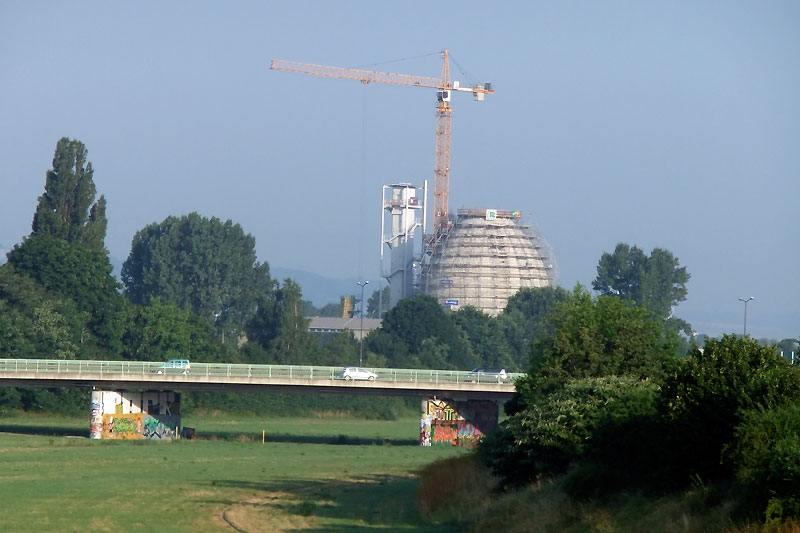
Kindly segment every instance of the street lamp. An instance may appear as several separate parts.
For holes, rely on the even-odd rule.
[[[752,296],[746,299],[740,298],[737,299],[745,304],[744,309],[744,325],[743,336],[747,337],[746,336],[747,313],[747,303],[755,298]]]
[[[363,366],[363,329],[364,307],[364,290],[365,286],[370,282],[365,280],[362,282],[356,282],[357,285],[361,287],[361,309],[360,313],[361,317],[360,319],[361,323],[360,328],[360,353],[359,366]]]

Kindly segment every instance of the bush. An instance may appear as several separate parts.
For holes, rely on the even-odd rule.
[[[733,477],[733,465],[724,455],[724,450],[733,445],[735,428],[740,424],[743,411],[760,407],[769,408],[785,405],[800,398],[800,372],[781,357],[774,346],[763,346],[753,339],[726,336],[719,340],[707,340],[703,351],[695,350],[665,382],[662,409],[665,424],[669,426],[668,445],[669,456],[664,459],[671,464],[672,483],[685,484],[693,474],[706,479]]]
[[[800,435],[798,431],[800,422],[800,403],[770,409],[753,409],[742,413],[742,423],[735,429],[736,443],[732,455],[736,470],[736,478],[745,491],[745,501],[751,509],[766,513],[767,522],[771,522],[800,517]]]
[[[617,454],[616,462],[623,463],[627,458],[615,451],[618,440],[611,441],[612,431],[604,431],[609,441],[595,444],[595,434],[602,428],[620,428],[638,419],[654,416],[656,412],[657,387],[655,383],[630,376],[610,376],[601,378],[585,378],[569,381],[563,388],[528,406],[502,424],[498,432],[489,436],[479,446],[479,454],[489,466],[508,483],[517,484],[535,479],[541,475],[553,475],[565,472],[570,465],[582,458],[596,445],[603,448],[607,457]]]

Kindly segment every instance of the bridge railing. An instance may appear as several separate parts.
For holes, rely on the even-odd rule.
[[[165,367],[163,362],[71,360],[21,359],[0,359],[0,372],[12,373],[67,374],[82,376],[150,376],[157,379],[159,375],[183,375],[183,369]],[[331,380],[342,379],[343,367],[298,365],[237,364],[211,363],[192,363],[186,377],[197,376],[238,378],[270,378],[314,380]],[[364,367],[376,374],[376,381],[387,382],[430,383],[499,383],[497,376],[476,374],[467,371],[411,369],[375,368]],[[524,375],[519,373],[510,373],[504,383],[512,383],[515,379]]]

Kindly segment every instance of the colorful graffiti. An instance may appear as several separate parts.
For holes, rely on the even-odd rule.
[[[143,413],[137,413],[135,414],[103,414],[103,422],[102,439],[142,439],[142,426]]]
[[[161,440],[174,438],[179,431],[180,417],[174,416],[167,416],[155,417],[141,413],[120,415],[116,414],[103,414],[103,422],[102,439],[154,439]]]
[[[423,416],[421,419],[420,428],[420,446],[432,446],[431,437],[431,418],[427,416]]]
[[[464,446],[469,447],[476,446],[485,433],[492,430],[498,423],[499,408],[496,403],[489,401],[468,400],[464,401],[455,401],[448,399],[431,399],[423,401],[420,425],[420,446]]]
[[[90,439],[102,439],[103,420],[102,411],[103,411],[102,400],[102,394],[98,391],[92,391],[91,402],[90,431]]]
[[[90,437],[98,439],[149,439],[164,440],[179,437],[181,420],[180,411],[180,393],[169,391],[92,391],[91,406]]]
[[[157,439],[159,440],[170,439],[177,436],[180,421],[179,417],[173,416],[154,417],[150,416],[145,416],[143,423],[143,427],[142,438],[147,439]]]

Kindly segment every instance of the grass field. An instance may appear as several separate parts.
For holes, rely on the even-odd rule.
[[[437,459],[458,455],[464,451],[452,448],[422,448],[417,445],[418,420],[410,418],[393,421],[370,421],[345,418],[233,418],[224,416],[184,417],[184,425],[196,428],[198,439],[172,442],[132,441],[89,441],[87,419],[20,417],[0,418],[0,532],[69,531],[259,532],[278,531],[450,531],[447,527],[420,522],[416,501],[417,482],[414,472]],[[262,445],[262,430],[266,431],[266,443]]]

